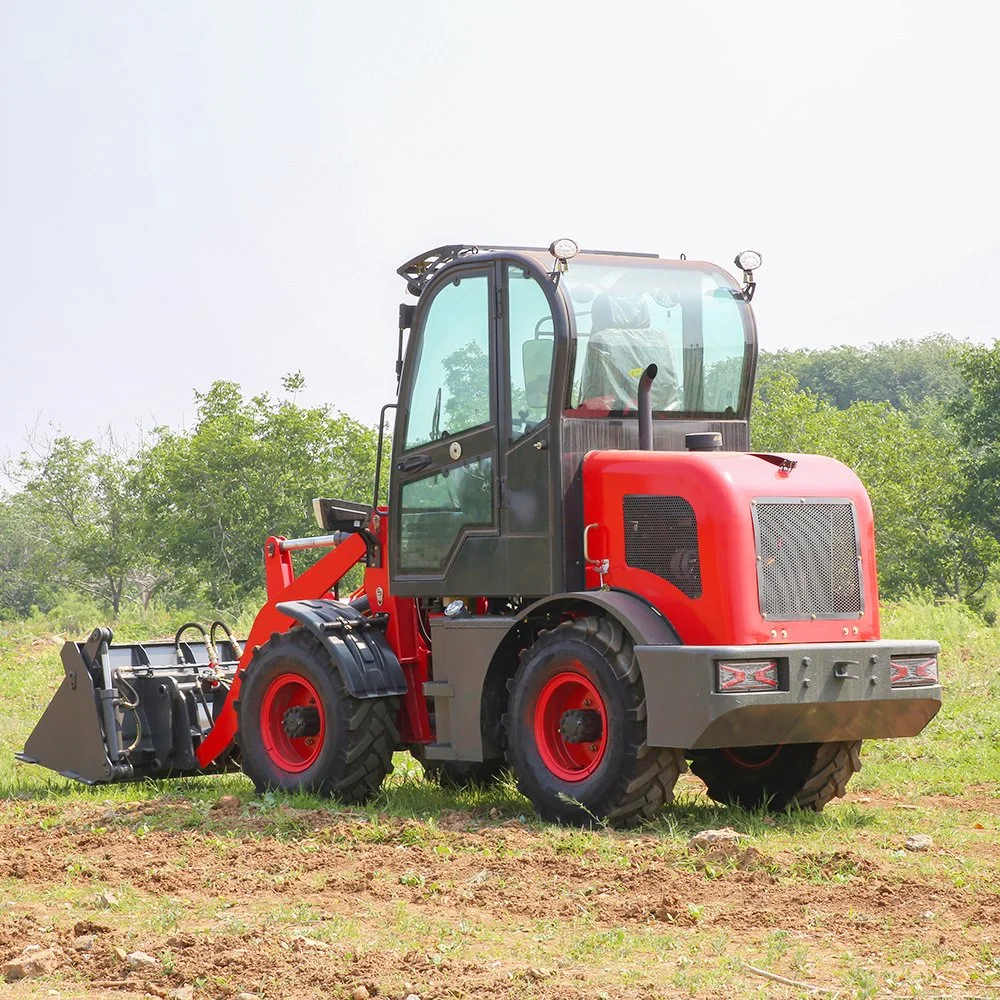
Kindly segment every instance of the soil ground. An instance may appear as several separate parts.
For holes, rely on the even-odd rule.
[[[789,996],[1000,997],[1000,798],[995,787],[916,801],[861,791],[832,806],[812,829],[795,817],[732,813],[749,835],[732,854],[690,854],[686,838],[698,828],[723,825],[728,813],[700,797],[698,782],[685,775],[680,816],[638,833],[570,830],[538,823],[509,800],[471,805],[422,818],[254,799],[249,790],[188,800],[178,792],[138,802],[75,794],[62,799],[0,801],[0,963],[32,944],[65,948],[65,964],[51,976],[0,987],[12,996],[164,997],[193,986],[195,997],[234,997],[244,991],[263,997],[538,997]],[[934,830],[936,845],[921,854],[904,850],[904,833]],[[139,950],[157,962],[138,972],[124,956]],[[769,972],[801,985],[783,985],[754,970]]]

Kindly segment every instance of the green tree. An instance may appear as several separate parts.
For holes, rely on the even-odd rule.
[[[790,373],[776,373],[762,378],[752,420],[754,449],[830,455],[852,468],[863,482],[872,502],[875,517],[880,585],[884,596],[897,597],[920,589],[940,596],[971,597],[982,587],[998,554],[996,541],[960,508],[960,499],[967,486],[962,447],[939,405],[930,403],[905,413],[886,403],[857,402],[842,410],[809,391],[798,389]]]
[[[960,366],[967,385],[967,393],[953,400],[948,408],[960,441],[967,449],[964,465],[964,490],[961,502],[963,512],[971,519],[981,525],[995,537],[1000,539],[1000,340],[992,346],[969,346],[962,353]]]
[[[840,409],[845,409],[856,401],[887,402],[897,409],[908,409],[932,400],[941,403],[964,396],[965,386],[960,361],[964,344],[947,335],[938,333],[918,340],[899,339],[889,343],[860,346],[843,345],[824,349],[781,350],[775,353],[761,352],[758,371],[765,376],[777,372],[792,374],[801,389],[806,389]]]
[[[8,504],[8,528],[20,527],[23,539],[30,538],[32,572],[46,574],[45,587],[83,591],[108,606],[116,616],[125,600],[146,604],[163,576],[143,547],[137,530],[140,513],[137,484],[138,462],[136,456],[109,436],[100,443],[60,436],[34,455],[22,454],[11,475],[23,488]]]
[[[310,499],[322,495],[370,503],[374,472],[377,431],[327,407],[302,407],[291,399],[275,400],[265,394],[246,399],[236,383],[217,380],[205,393],[196,393],[197,421],[190,434],[161,430],[157,441],[144,458],[145,535],[171,567],[177,588],[205,592],[216,608],[232,607],[258,591],[262,584],[262,552],[264,540],[273,533],[290,537],[316,533]],[[305,385],[299,374],[285,378],[285,390],[293,394]]]
[[[54,551],[47,539],[47,534],[22,491],[0,501],[0,615],[23,617],[29,615],[33,606],[48,607],[53,599],[52,570]]]

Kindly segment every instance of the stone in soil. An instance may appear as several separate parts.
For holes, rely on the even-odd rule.
[[[906,850],[914,852],[921,852],[929,850],[934,844],[933,838],[925,834],[915,834],[908,837],[904,844]]]
[[[328,943],[321,940],[305,937],[300,937],[293,940],[293,947],[297,950],[327,950],[330,946]]]
[[[741,841],[747,839],[745,834],[741,834],[729,827],[718,829],[709,829],[701,831],[692,836],[688,843],[688,852],[693,853],[710,849],[738,853]]]
[[[47,975],[52,972],[65,961],[66,955],[62,948],[55,946],[44,948],[38,945],[29,945],[23,950],[21,955],[5,963],[0,969],[0,974],[5,981],[10,982]]]
[[[156,967],[160,964],[157,959],[142,951],[138,951],[127,954],[126,959],[129,966],[135,969]]]

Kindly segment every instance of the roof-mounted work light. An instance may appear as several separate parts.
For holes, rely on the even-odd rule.
[[[761,266],[762,260],[761,254],[754,250],[744,250],[737,254],[734,260],[735,265],[741,269],[744,283],[743,292],[743,298],[747,301],[752,300],[756,286],[752,273]]]
[[[579,248],[577,244],[574,240],[567,238],[562,238],[554,241],[550,244],[549,251],[556,261],[555,272],[560,273],[567,271],[567,261],[579,253]]]

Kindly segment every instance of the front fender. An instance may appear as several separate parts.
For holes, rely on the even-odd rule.
[[[403,695],[408,689],[401,665],[380,628],[380,622],[365,617],[353,607],[331,600],[301,600],[276,604],[276,611],[294,620],[314,634],[323,643],[340,672],[350,696],[361,699]]]

